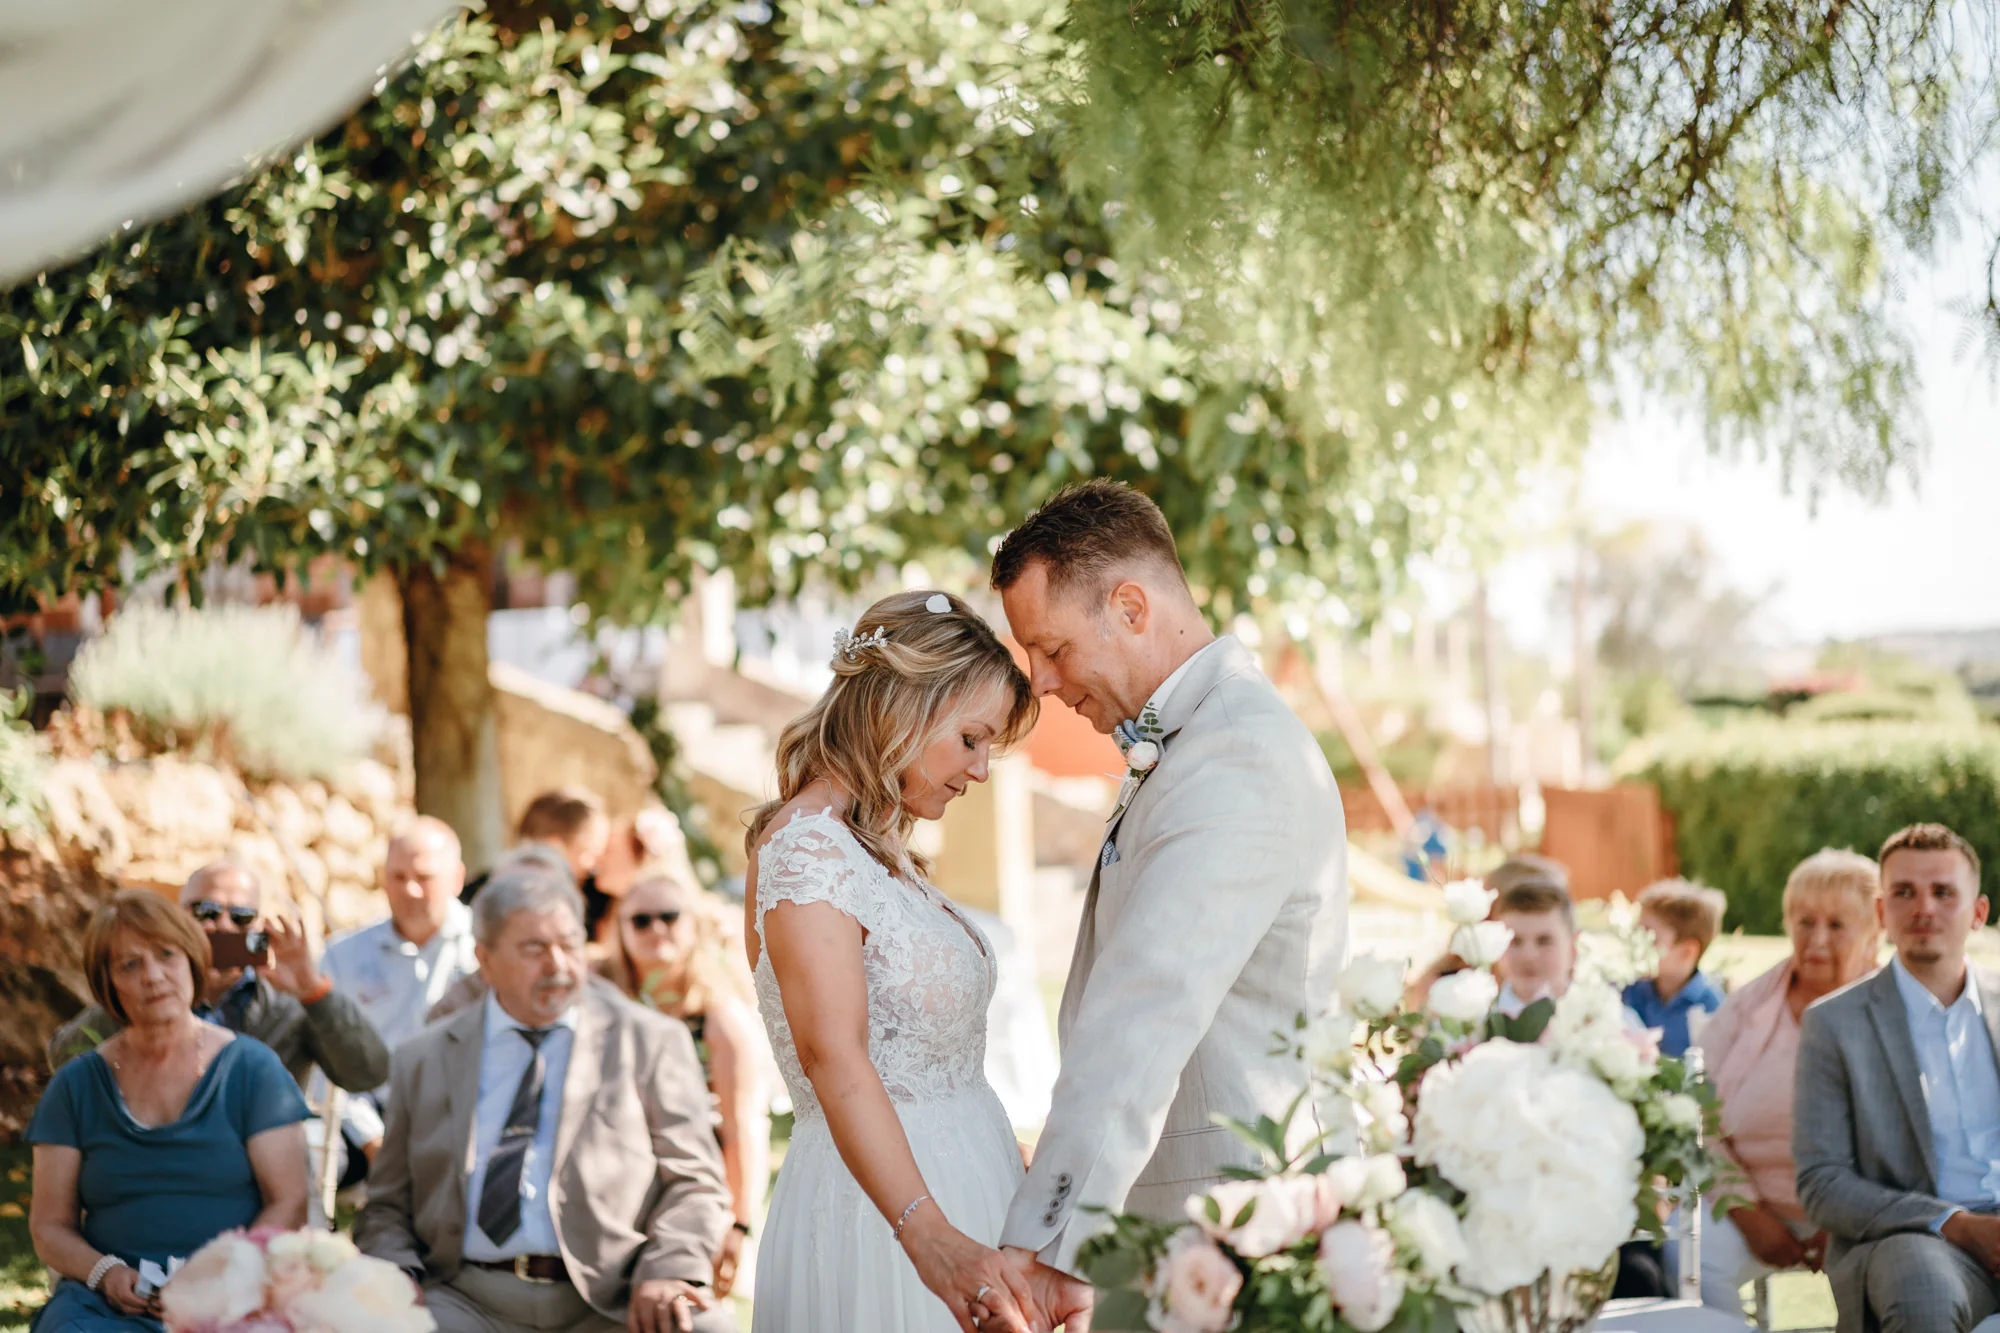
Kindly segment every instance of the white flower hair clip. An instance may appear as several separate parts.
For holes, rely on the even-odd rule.
[[[934,614],[948,614],[952,609],[950,599],[944,593],[936,593],[926,600],[925,609]]]
[[[888,640],[886,627],[878,627],[873,631],[858,636],[843,628],[835,630],[833,640],[836,655],[847,662],[858,662],[867,651],[883,646]]]

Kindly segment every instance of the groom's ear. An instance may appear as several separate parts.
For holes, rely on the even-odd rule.
[[[1126,580],[1117,584],[1110,593],[1108,611],[1114,625],[1133,634],[1143,634],[1148,626],[1152,608],[1148,592],[1139,582]]]

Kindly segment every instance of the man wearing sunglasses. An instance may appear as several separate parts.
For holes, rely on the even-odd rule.
[[[208,969],[197,1011],[201,1017],[268,1045],[303,1086],[315,1065],[338,1087],[357,1092],[372,1089],[388,1079],[389,1053],[383,1039],[361,1009],[315,966],[302,924],[287,916],[263,920],[260,885],[248,868],[223,860],[199,868],[184,885],[179,900],[223,955],[256,941],[249,938],[263,921],[267,945],[259,962]],[[121,1027],[116,1019],[93,1004],[57,1031],[48,1048],[53,1067],[98,1045]]]

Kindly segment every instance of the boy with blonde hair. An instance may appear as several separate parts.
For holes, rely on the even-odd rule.
[[[1624,991],[1623,1000],[1648,1028],[1661,1030],[1661,1053],[1681,1058],[1691,1044],[1690,1018],[1693,1013],[1711,1014],[1723,1003],[1723,993],[1699,967],[1703,954],[1719,933],[1727,902],[1722,892],[1681,878],[1656,882],[1641,893],[1638,900],[1641,925],[1652,933],[1659,947],[1659,963],[1654,976],[1633,981]]]

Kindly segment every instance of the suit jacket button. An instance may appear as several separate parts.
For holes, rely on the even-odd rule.
[[[1059,1190],[1065,1191],[1069,1189],[1072,1183],[1072,1178],[1068,1172],[1058,1174],[1056,1180],[1056,1184]]]
[[[1057,1221],[1057,1214],[1053,1209],[1045,1214],[1042,1220],[1045,1226],[1054,1226]]]

